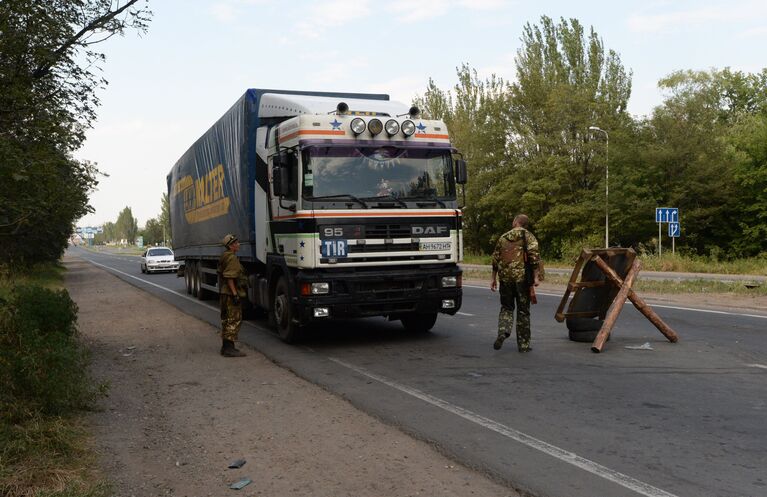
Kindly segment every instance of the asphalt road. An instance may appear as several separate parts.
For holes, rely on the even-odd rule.
[[[356,406],[436,446],[459,461],[536,497],[689,496],[754,497],[767,496],[767,312],[717,311],[658,305],[652,307],[680,336],[679,343],[671,344],[631,306],[626,306],[602,354],[592,354],[589,344],[568,341],[566,327],[552,318],[561,295],[539,295],[539,304],[533,307],[533,353],[518,354],[512,338],[501,351],[493,351],[499,297],[485,288],[465,286],[462,311],[454,317],[441,316],[431,334],[410,336],[396,323],[379,318],[330,323],[312,329],[300,346],[286,346],[258,320],[246,324],[239,338],[294,372],[348,399]],[[172,274],[141,275],[137,257],[109,255],[71,248],[70,254],[84,259],[210,323],[219,325],[216,301],[199,302],[184,292],[183,280]],[[653,350],[630,349],[648,343]]]

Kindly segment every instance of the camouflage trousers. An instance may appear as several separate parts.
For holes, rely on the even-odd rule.
[[[516,307],[517,317],[516,334],[518,349],[523,350],[530,348],[531,333],[530,322],[530,299],[529,288],[527,284],[523,282],[505,282],[501,281],[499,290],[501,302],[501,309],[499,314],[498,337],[502,341],[512,333],[514,321],[514,312]]]
[[[224,340],[236,341],[239,333],[242,321],[242,309],[241,304],[235,304],[232,295],[220,294],[221,335]]]

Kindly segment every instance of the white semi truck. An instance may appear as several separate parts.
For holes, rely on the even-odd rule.
[[[302,328],[313,321],[354,317],[383,316],[401,321],[407,330],[426,331],[433,327],[439,313],[455,314],[461,306],[462,215],[457,203],[456,184],[466,183],[466,165],[452,145],[446,126],[442,121],[419,119],[418,110],[390,100],[388,95],[308,92],[250,89],[177,161],[167,177],[173,245],[177,259],[184,261],[184,275],[187,291],[202,300],[217,291],[216,263],[223,249],[220,240],[229,232],[241,239],[240,258],[249,275],[248,303],[266,312],[283,341],[296,341]]]

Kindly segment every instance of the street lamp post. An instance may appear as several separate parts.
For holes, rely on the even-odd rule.
[[[606,173],[606,179],[605,190],[606,194],[605,199],[605,248],[609,248],[609,136],[607,131],[595,126],[590,126],[588,130],[604,133],[606,140],[606,161],[605,165]]]

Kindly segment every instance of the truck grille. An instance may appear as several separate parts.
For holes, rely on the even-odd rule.
[[[400,238],[409,238],[411,235],[411,229],[409,225],[395,224],[377,224],[373,225],[367,225],[365,228],[365,234],[367,238],[375,239]]]

